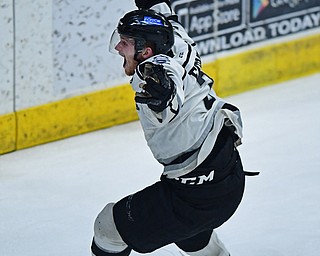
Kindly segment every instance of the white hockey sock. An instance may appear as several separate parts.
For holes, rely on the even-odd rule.
[[[207,246],[206,246],[202,249],[198,251],[192,252],[186,252],[188,255],[193,256],[228,256],[230,255],[228,251],[224,245],[218,237],[216,233],[213,230],[211,237]]]
[[[116,228],[113,217],[113,207],[114,203],[109,203],[99,214],[95,221],[94,228],[94,241],[97,247],[107,252],[114,253],[118,253],[124,250],[129,246],[125,243],[122,239]]]

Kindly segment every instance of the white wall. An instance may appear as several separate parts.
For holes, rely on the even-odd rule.
[[[128,82],[128,78],[123,73],[121,58],[108,52],[108,45],[109,39],[118,21],[126,12],[135,8],[133,0],[94,0],[90,1],[82,0],[25,0],[21,1],[1,0],[0,9],[0,105],[0,115],[36,106],[86,93],[111,87]],[[213,41],[218,38],[209,38],[209,42]],[[175,1],[176,2],[187,2],[187,0]]]
[[[13,94],[13,60],[14,56],[13,39],[13,8],[11,0],[1,0],[0,9],[0,115],[6,114],[14,111],[14,107]]]
[[[134,0],[121,0],[121,7],[118,0],[96,0],[92,1],[78,0],[61,1],[55,0],[32,0],[16,1],[2,0],[0,8],[0,25],[1,29],[0,46],[0,115],[9,112],[13,112],[13,95],[15,90],[15,109],[20,110],[92,91],[99,90],[128,82],[128,78],[124,76],[121,66],[122,59],[108,52],[108,44],[110,36],[117,24],[120,17],[129,10],[134,8]],[[15,74],[15,86],[13,80]],[[14,34],[15,38],[13,43]]]
[[[94,89],[107,87],[127,81],[121,69],[121,65],[122,59],[115,55],[109,53],[109,39],[116,26],[119,19],[126,12],[134,8],[134,0],[122,0],[119,7],[119,1],[94,0],[89,2],[84,0],[76,1],[54,1],[53,8],[54,17],[53,18],[53,67],[54,73],[53,90],[55,94],[67,94],[75,92],[81,89],[85,91]]]
[[[52,64],[52,14],[51,0],[34,1],[28,0],[26,1],[16,1],[14,6],[15,10],[15,55],[15,73],[16,85],[16,109],[19,110],[37,105],[43,104],[53,99],[52,90],[53,75]]]

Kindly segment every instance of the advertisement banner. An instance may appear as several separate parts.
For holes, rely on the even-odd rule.
[[[200,55],[205,56],[213,53],[241,47],[258,42],[320,27],[320,0],[172,0],[172,7],[177,14],[181,23],[186,29],[189,34],[196,42]]]
[[[251,24],[261,21],[265,22],[268,21],[277,21],[289,18],[310,12],[312,12],[313,7],[315,11],[319,11],[320,1],[318,0],[250,0],[250,15],[249,19]]]
[[[195,41],[213,37],[218,34],[222,34],[238,30],[245,27],[245,12],[243,4],[244,0],[215,1],[209,0],[198,0],[194,1],[185,0],[172,1],[172,6],[176,13],[189,34]]]

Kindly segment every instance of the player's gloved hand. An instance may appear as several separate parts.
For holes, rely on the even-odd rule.
[[[156,65],[152,63],[148,62],[140,65],[139,68],[141,72],[144,76],[144,79],[146,83],[142,85],[142,89],[146,92],[144,93],[137,93],[134,100],[138,103],[147,104],[150,109],[156,112],[161,112],[167,107],[169,102],[175,93],[175,89],[174,84],[170,77],[167,74],[162,65]]]
[[[164,2],[165,3],[170,7],[171,7],[171,5],[170,0],[135,0],[135,2],[136,6],[140,9],[149,9],[153,6],[160,3]]]

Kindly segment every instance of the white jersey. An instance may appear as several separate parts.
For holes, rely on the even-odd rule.
[[[217,137],[224,124],[232,127],[235,133],[240,140],[242,136],[242,124],[239,110],[216,96],[215,92],[212,90],[213,80],[201,71],[201,60],[195,48],[192,40],[186,33],[182,26],[175,21],[171,21],[175,31],[175,42],[173,48],[174,57],[170,57],[166,55],[156,55],[145,61],[151,62],[157,65],[162,65],[174,83],[176,92],[174,96],[166,109],[159,113],[152,111],[147,104],[136,103],[139,118],[145,135],[147,143],[156,159],[164,166],[164,174],[169,178],[176,178],[190,172],[198,166],[209,154],[213,148]],[[142,92],[141,84],[145,83],[138,67],[131,81],[132,88],[138,93]]]

